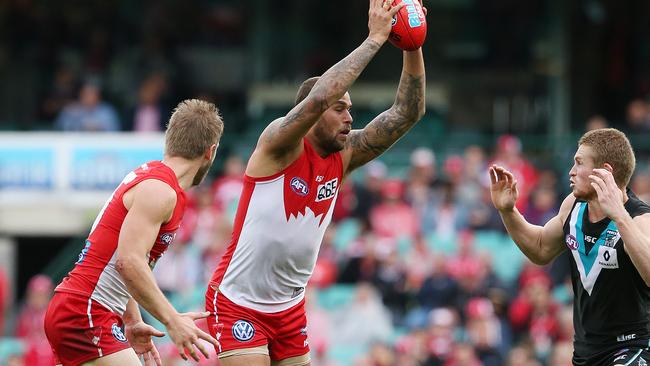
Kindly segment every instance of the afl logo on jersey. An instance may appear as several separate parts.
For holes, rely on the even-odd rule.
[[[124,334],[122,330],[117,324],[118,323],[113,323],[111,329],[114,338],[120,342],[125,343],[127,342],[127,339]]]
[[[163,244],[167,245],[171,245],[176,235],[176,233],[165,233],[160,236],[160,240]]]
[[[291,189],[297,194],[301,196],[305,196],[309,193],[309,189],[307,183],[302,179],[298,177],[293,177],[290,182]]]
[[[251,340],[255,334],[255,330],[253,326],[250,322],[243,320],[239,320],[234,323],[232,330],[233,337],[237,340],[241,342],[245,342]]]
[[[578,248],[578,244],[577,240],[574,236],[569,234],[570,235],[567,235],[565,240],[568,247],[572,250],[577,250]]]

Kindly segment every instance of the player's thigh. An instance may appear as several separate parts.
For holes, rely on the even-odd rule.
[[[305,355],[287,358],[279,361],[272,361],[271,366],[311,366],[311,364],[309,354],[305,354]]]
[[[132,348],[128,348],[102,357],[82,364],[81,366],[141,366],[141,362],[135,352]]]
[[[247,354],[245,355],[234,355],[226,357],[220,358],[219,361],[221,366],[270,366],[271,364],[270,358],[268,355],[260,354]]]

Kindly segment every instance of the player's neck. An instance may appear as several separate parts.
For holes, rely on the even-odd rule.
[[[606,216],[599,203],[596,195],[595,197],[587,201],[588,207],[589,221],[593,223],[597,222],[605,218]],[[624,204],[629,198],[627,194],[625,189],[623,189],[623,200]]]
[[[592,199],[591,199],[587,201],[588,207],[588,218],[590,222],[594,223],[600,221],[606,217],[606,216],[599,203],[597,197]]]
[[[188,160],[180,157],[173,157],[165,156],[162,162],[173,170],[176,176],[180,186],[184,190],[189,189],[192,185],[195,176],[199,168],[199,165],[193,161]]]
[[[311,146],[318,155],[322,158],[326,158],[330,153],[321,147],[318,143],[317,139],[312,136],[314,135],[307,135],[306,138]]]

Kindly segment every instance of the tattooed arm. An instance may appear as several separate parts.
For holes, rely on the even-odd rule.
[[[359,47],[324,73],[316,83],[307,97],[297,105],[285,116],[274,121],[264,130],[252,155],[247,168],[247,174],[254,176],[272,175],[287,166],[299,156],[303,148],[302,139],[325,111],[343,96],[386,41],[391,28],[392,17],[404,4],[392,8],[382,5],[384,0],[370,0],[369,19],[369,36]]]
[[[409,130],[425,114],[425,74],[423,58],[421,49],[410,52],[404,52],[404,64],[396,97],[394,104],[390,108],[379,115],[361,130],[353,130],[348,137],[343,154],[344,167],[346,167],[346,174],[382,154]]]

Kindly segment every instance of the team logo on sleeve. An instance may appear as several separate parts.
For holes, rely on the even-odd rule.
[[[297,194],[304,197],[305,196],[309,193],[309,188],[306,182],[302,179],[298,177],[293,177],[290,182],[291,189]]]
[[[319,202],[333,198],[337,190],[338,186],[338,178],[334,178],[318,186],[317,191],[316,202]]]
[[[251,323],[247,321],[243,320],[239,320],[234,323],[232,330],[233,337],[237,340],[241,342],[246,342],[250,340],[254,337],[255,333],[255,329]]]
[[[86,239],[84,248],[83,248],[78,257],[78,262],[77,260],[76,264],[81,264],[84,260],[90,248],[91,244],[91,243],[88,239],[87,241]]]
[[[175,231],[174,233],[165,233],[160,236],[160,240],[163,244],[167,245],[171,245],[176,235]]]
[[[572,250],[577,250],[578,248],[578,244],[577,239],[572,235],[570,234],[566,236],[565,240],[568,247]]]
[[[127,342],[127,339],[122,330],[117,324],[118,323],[113,323],[111,329],[114,338],[120,342],[125,343]]]

